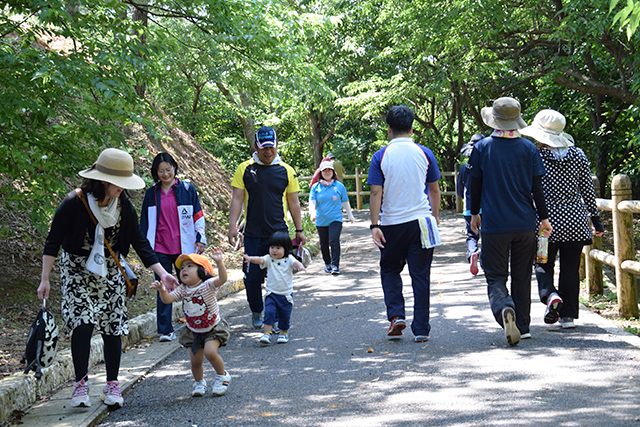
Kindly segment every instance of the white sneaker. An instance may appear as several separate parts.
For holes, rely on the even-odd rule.
[[[103,389],[103,394],[101,397],[105,405],[112,407],[119,408],[123,406],[123,400],[121,392],[118,381],[107,381]]]
[[[281,332],[278,337],[276,343],[288,343],[289,339],[288,333]]]
[[[215,378],[214,384],[212,388],[212,394],[215,396],[221,396],[226,393],[231,380],[230,374],[226,370],[224,375],[217,374]]]
[[[194,397],[203,396],[206,392],[207,388],[207,384],[205,379],[204,379],[200,381],[195,381],[193,384],[192,397]]]
[[[89,395],[89,387],[87,383],[84,378],[80,381],[75,383],[72,395],[71,403],[71,407],[90,407],[91,403]]]
[[[167,342],[172,341],[176,339],[176,336],[174,332],[169,333],[171,334],[164,334],[160,336],[159,341],[162,342]]]
[[[267,346],[271,344],[271,337],[272,333],[266,333],[259,339],[259,343],[263,346]]]

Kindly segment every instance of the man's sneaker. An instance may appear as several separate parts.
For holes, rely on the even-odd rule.
[[[470,258],[470,271],[472,275],[477,275],[479,271],[478,264],[479,257],[478,253],[473,253]]]
[[[575,328],[575,326],[574,319],[570,317],[564,317],[560,319],[560,324],[563,329],[571,329]]]
[[[414,341],[417,342],[425,342],[429,340],[429,336],[427,335],[418,335],[414,337]]]
[[[327,273],[331,273],[332,271],[332,266],[330,264],[326,264],[324,268],[324,272]]]
[[[402,330],[406,329],[406,323],[404,319],[397,316],[391,319],[391,323],[389,327],[387,332],[387,336],[391,339],[395,339],[399,338],[402,334]]]
[[[276,343],[288,343],[289,339],[288,333],[281,332],[278,337]]]
[[[262,313],[260,312],[253,312],[252,315],[252,325],[254,329],[259,329],[263,327]]]
[[[336,266],[332,265],[331,268],[331,274],[335,275],[339,275],[340,273],[339,268]]]
[[[207,388],[207,384],[205,379],[204,379],[200,381],[196,381],[193,383],[192,396],[192,397],[196,397],[203,396],[206,392]]]
[[[221,396],[226,393],[231,380],[231,377],[226,370],[224,375],[216,375],[214,383],[212,389],[212,394],[215,396]]]
[[[523,333],[520,338],[523,339],[531,339],[532,337],[531,333],[529,332],[525,333]]]
[[[123,400],[121,392],[118,381],[107,381],[103,389],[103,394],[101,397],[105,405],[116,408],[120,408],[123,404]]]
[[[164,334],[159,337],[159,341],[162,342],[168,342],[172,341],[176,339],[176,336],[174,332],[172,332],[168,334]]]
[[[259,343],[264,346],[267,346],[271,344],[271,340],[272,332],[267,332],[259,339]]]
[[[504,327],[505,337],[510,346],[515,346],[519,342],[521,337],[518,329],[515,322],[516,317],[514,309],[510,307],[505,307],[502,311],[503,329]]]
[[[89,387],[85,377],[80,381],[75,383],[72,395],[71,403],[71,407],[90,407],[91,403],[89,395]]]
[[[559,312],[562,306],[563,302],[557,293],[553,292],[555,293],[551,293],[547,299],[547,307],[545,311],[544,318],[544,322],[547,324],[553,324],[557,322],[559,317]]]

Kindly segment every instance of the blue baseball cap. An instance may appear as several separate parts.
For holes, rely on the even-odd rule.
[[[263,126],[258,129],[255,134],[255,143],[258,148],[275,147],[277,144],[277,138],[275,130],[271,127]]]

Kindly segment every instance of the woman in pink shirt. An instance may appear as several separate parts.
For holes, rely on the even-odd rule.
[[[156,184],[146,191],[142,207],[140,222],[142,233],[146,236],[157,255],[160,262],[165,269],[170,272],[178,256],[183,253],[191,253],[202,254],[206,246],[205,223],[204,216],[196,190],[190,183],[177,179],[178,165],[170,154],[163,152],[155,157],[150,172]],[[161,341],[171,341],[176,338],[172,323],[172,304],[164,304],[158,295],[157,300],[157,329]]]

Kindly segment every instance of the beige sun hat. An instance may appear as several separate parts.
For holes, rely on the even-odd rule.
[[[138,176],[133,173],[134,164],[131,155],[122,150],[114,148],[107,148],[101,152],[97,160],[91,167],[79,172],[79,175],[85,178],[108,182],[117,186],[127,189],[135,190],[144,188],[145,182]]]
[[[569,147],[574,146],[574,141],[572,136],[564,132],[566,121],[565,117],[557,111],[550,109],[544,109],[537,113],[531,125],[520,130],[520,134],[530,137],[543,144],[556,148]]]
[[[322,171],[328,168],[334,170],[335,172],[334,166],[332,161],[324,161],[320,163],[319,167],[320,171]]]
[[[484,123],[494,129],[501,130],[514,130],[523,128],[527,126],[526,122],[521,117],[521,108],[520,104],[516,99],[509,97],[502,97],[495,100],[492,107],[486,107],[482,108],[481,113]]]

